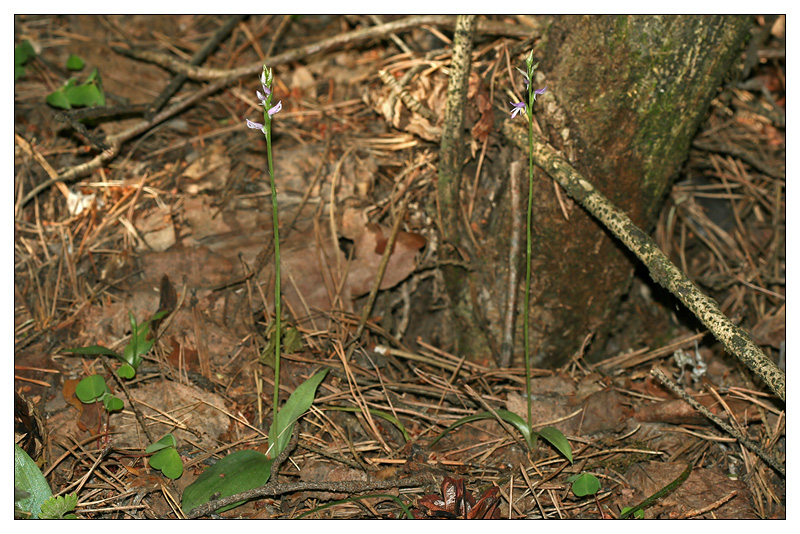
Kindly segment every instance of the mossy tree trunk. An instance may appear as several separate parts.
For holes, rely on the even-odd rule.
[[[670,184],[687,156],[690,143],[724,77],[742,49],[752,20],[745,16],[646,16],[590,17],[566,16],[555,18],[534,55],[540,63],[535,87],[548,86],[548,92],[536,102],[535,114],[545,136],[565,153],[573,166],[646,231],[651,232]],[[589,333],[601,334],[614,327],[619,302],[630,286],[635,262],[619,243],[561,190],[557,195],[552,180],[537,169],[534,185],[533,249],[531,302],[532,362],[540,366],[559,366],[575,352]],[[474,271],[449,285],[461,334],[458,349],[471,355],[482,349],[494,352],[499,345],[505,286],[500,282],[508,271],[507,239],[511,217],[506,210],[498,209],[477,238],[484,252]],[[486,180],[507,180],[507,174],[488,168]],[[509,202],[506,194],[494,199],[498,204]],[[514,364],[523,362],[519,348]]]

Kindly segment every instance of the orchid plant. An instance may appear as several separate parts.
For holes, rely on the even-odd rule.
[[[527,95],[527,102],[512,103],[511,119],[524,112],[528,120],[529,132],[529,176],[527,222],[526,274],[524,320],[523,324],[524,334],[524,342],[528,415],[527,420],[529,427],[532,423],[530,361],[529,338],[529,305],[531,274],[531,256],[532,238],[531,233],[533,193],[533,108],[537,96],[541,96],[547,91],[547,87],[540,89],[534,89],[531,82],[534,73],[538,66],[538,62],[533,64],[533,52],[532,49],[526,59],[526,71],[518,70],[523,74]]]
[[[274,175],[271,142],[271,131],[272,117],[282,109],[282,100],[272,107],[273,92],[272,94],[273,72],[264,65],[260,79],[263,92],[256,90],[256,95],[263,110],[263,124],[246,119],[246,124],[249,128],[259,130],[264,134],[267,145],[268,168],[270,180],[272,204],[275,269],[275,329],[276,335],[274,367],[275,371],[273,405],[273,409],[276,415],[279,404],[279,388],[281,339],[281,284],[279,227],[277,197]]]
[[[279,385],[281,350],[281,297],[280,248],[277,195],[274,175],[271,138],[272,119],[282,108],[281,100],[273,106],[273,71],[264,65],[260,78],[262,91],[255,92],[263,112],[263,124],[246,119],[247,127],[261,131],[266,138],[268,166],[270,180],[272,203],[275,268],[275,340],[273,420],[269,430],[269,446],[266,454],[252,450],[239,450],[223,458],[208,469],[183,491],[182,508],[187,515],[194,509],[213,500],[234,496],[267,483],[271,476],[273,463],[289,445],[294,431],[295,422],[309,409],[315,399],[316,390],[327,374],[327,369],[317,372],[302,383],[293,391],[283,407],[279,409]],[[231,509],[245,502],[247,498],[218,507],[220,512]]]

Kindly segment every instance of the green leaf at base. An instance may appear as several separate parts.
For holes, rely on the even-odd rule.
[[[315,397],[316,389],[329,371],[326,369],[317,373],[298,386],[275,417],[269,431],[269,440],[270,446],[269,453],[272,458],[277,457],[287,446],[291,438],[295,421],[301,417],[312,405]]]
[[[271,467],[274,461],[266,458],[265,454],[251,450],[244,450],[232,453],[210,467],[194,482],[184,490],[181,507],[184,513],[188,514],[195,508],[208,502],[212,497],[221,498],[259,487],[269,480],[271,473]],[[218,513],[231,509],[243,503],[239,502],[221,508]]]
[[[571,448],[568,441],[561,431],[553,427],[545,427],[538,432],[540,436],[548,442],[568,459],[570,463],[573,463],[573,458]]]

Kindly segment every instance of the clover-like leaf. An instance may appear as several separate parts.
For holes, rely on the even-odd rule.
[[[168,447],[160,450],[150,457],[149,462],[150,466],[161,471],[166,476],[172,479],[177,479],[183,474],[183,465],[179,454],[174,447]]]
[[[134,378],[136,374],[136,370],[128,363],[125,363],[117,369],[117,375],[122,378],[130,379]]]
[[[177,443],[176,439],[172,433],[168,433],[161,438],[161,439],[147,447],[145,452],[149,454],[153,453],[168,447],[177,447]]]
[[[107,392],[102,398],[103,403],[105,408],[107,412],[112,413],[110,412],[120,411],[124,408],[124,404],[122,400],[115,396]]]
[[[103,377],[99,375],[92,375],[81,380],[75,388],[75,393],[79,400],[85,404],[89,404],[101,399],[109,390]]]
[[[594,495],[600,488],[600,483],[596,476],[589,473],[581,473],[574,481],[572,485],[572,492],[578,497],[582,497],[588,495]]]

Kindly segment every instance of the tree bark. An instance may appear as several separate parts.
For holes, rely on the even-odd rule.
[[[752,19],[738,16],[645,16],[589,17],[567,16],[555,18],[533,56],[540,61],[535,87],[548,86],[548,92],[536,102],[535,114],[545,136],[566,155],[572,165],[644,230],[651,231],[670,185],[687,156],[690,142],[719,86],[743,46]],[[533,185],[534,203],[531,308],[532,365],[557,366],[568,360],[590,333],[602,334],[616,327],[614,319],[621,298],[629,289],[636,261],[603,227],[562,192],[556,193],[552,180],[538,169]],[[498,251],[484,255],[455,300],[462,320],[471,316],[480,318],[469,330],[461,326],[460,332],[484,332],[483,349],[497,347],[507,286],[498,282],[507,270],[507,256]],[[498,209],[479,239],[484,250],[507,250],[503,237],[510,235],[510,216]],[[458,347],[464,352],[474,352],[477,340],[469,336],[470,347]],[[521,363],[521,350],[517,350],[517,364]],[[495,180],[506,179],[497,172]],[[507,197],[495,202],[508,203]]]

